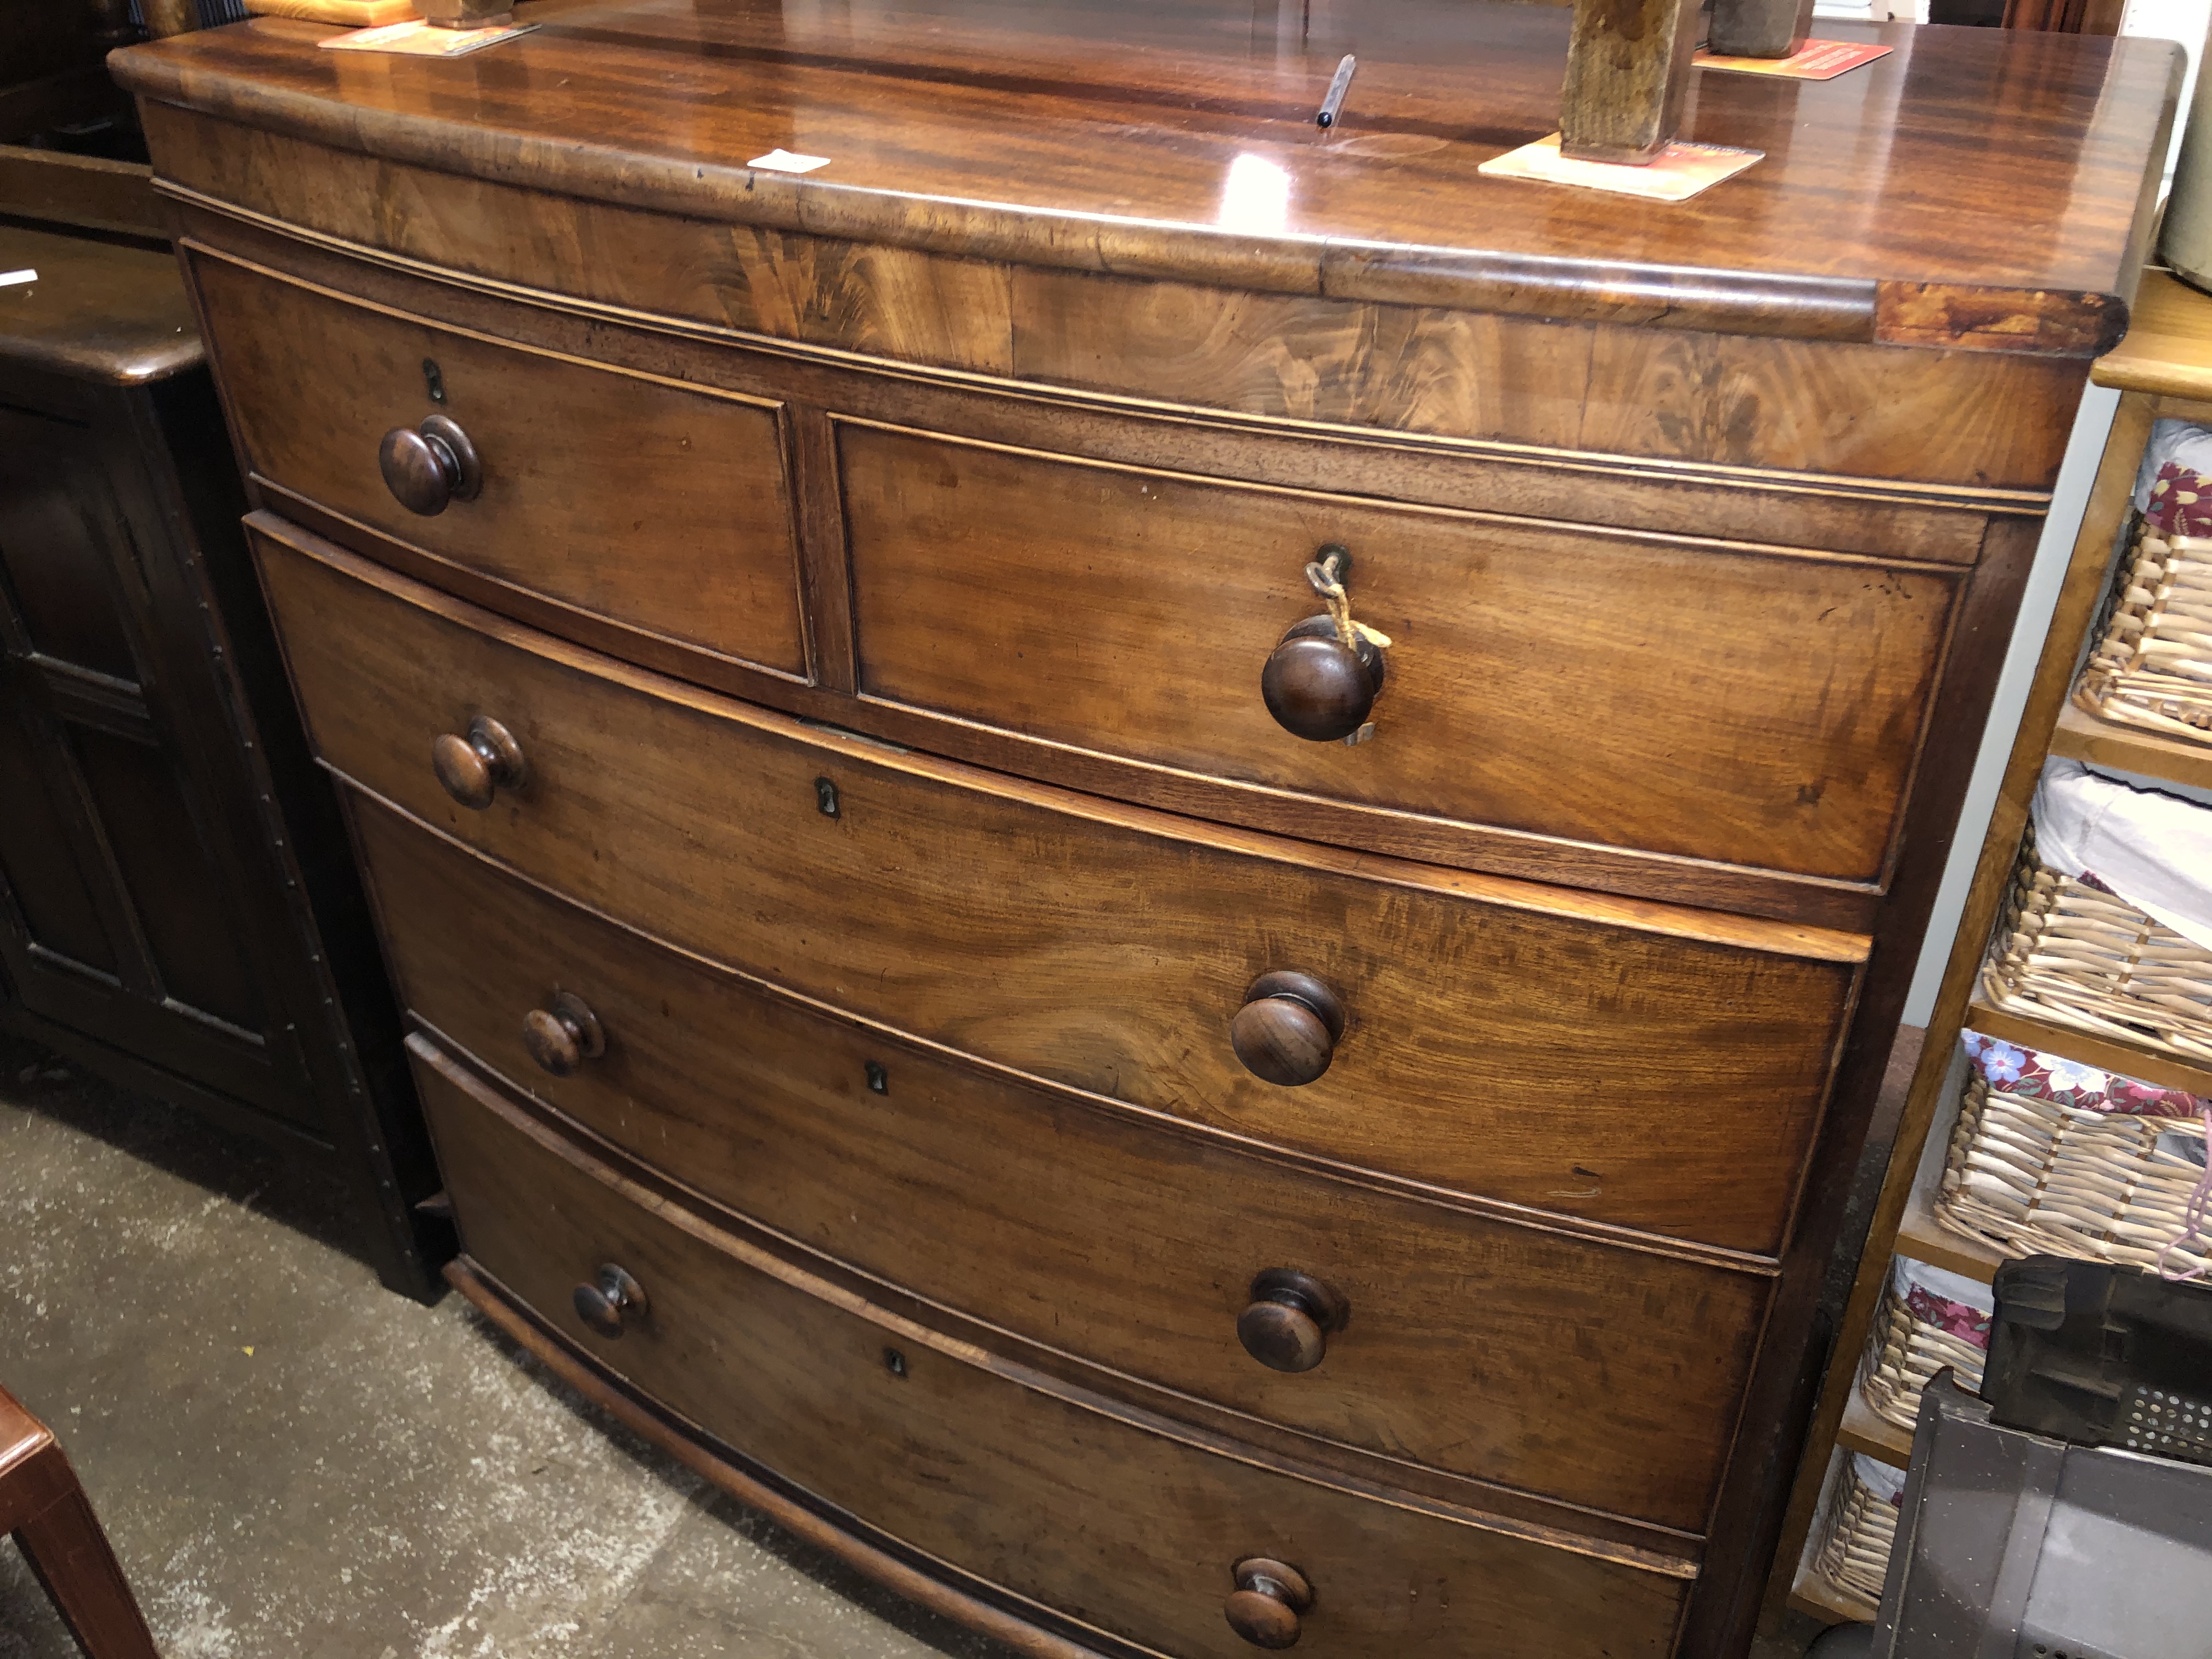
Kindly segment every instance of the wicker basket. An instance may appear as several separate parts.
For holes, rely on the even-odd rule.
[[[2045,1018],[2093,1033],[2151,1044],[2191,1062],[2212,1060],[2212,953],[2110,892],[2050,870],[2038,859],[2033,830],[2026,837],[1983,977],[1984,991],[1996,1006],[2031,1018]]]
[[[2157,1270],[2161,1265],[2191,1269],[2212,1262],[2204,1245],[2179,1243],[2189,1232],[2188,1203],[2204,1172],[2205,1127],[2202,1119],[2094,1111],[2003,1091],[1977,1073],[1967,1082],[1934,1206],[1940,1222],[1969,1237],[2021,1255],[2047,1253]]]
[[[1868,1620],[1876,1616],[1896,1532],[1905,1474],[1859,1454],[1844,1461],[1821,1518],[1820,1540],[1813,1562],[1814,1571],[1844,1598],[1862,1604]]]
[[[2074,694],[2077,704],[2103,719],[2172,738],[2212,744],[2212,538],[2170,532],[2163,527],[2178,511],[2166,498],[2174,489],[2203,483],[2193,476],[2172,477],[2170,471],[2154,483],[2150,516],[2139,519],[2132,554],[2120,562],[2101,632]]]
[[[1960,1386],[1978,1393],[1984,1366],[1993,1303],[1991,1290],[1966,1279],[1900,1258],[1895,1263],[1875,1314],[1861,1368],[1861,1393],[1872,1410],[1893,1424],[1909,1430],[1916,1426],[1922,1389],[1942,1369],[1951,1367]]]

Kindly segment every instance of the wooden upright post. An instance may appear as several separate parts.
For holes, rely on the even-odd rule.
[[[1715,55],[1780,58],[1792,56],[1804,46],[1812,24],[1814,0],[1713,0],[1708,46]]]
[[[1677,133],[1692,56],[1698,43],[1701,0],[1576,0],[1561,108],[1561,151],[1572,158],[1641,165],[1654,160]]]

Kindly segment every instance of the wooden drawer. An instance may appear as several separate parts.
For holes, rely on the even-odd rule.
[[[630,630],[795,677],[805,674],[796,547],[779,404],[512,343],[343,296],[204,251],[191,258],[201,311],[246,466],[259,478],[474,572]],[[385,435],[433,416],[456,422],[480,459],[480,492],[427,515],[402,505],[380,470]]]
[[[1366,1449],[1694,1533],[1705,1528],[1767,1296],[1764,1277],[1446,1209],[1249,1157],[1220,1138],[975,1067],[652,944],[501,871],[365,799],[355,817],[401,996],[418,1019],[617,1146],[814,1249],[1030,1340],[1202,1399]],[[1280,1267],[1309,1273],[1343,1301],[1345,1318],[1315,1369],[1286,1375],[1254,1359],[1236,1334],[1258,1274]],[[605,1051],[556,1076],[535,1061],[524,1039],[524,1018],[574,996],[595,1017]]]
[[[532,635],[258,515],[254,538],[312,737],[325,760],[362,786],[604,913],[823,1001],[1040,1076],[1326,1158],[1505,1200],[1765,1253],[1779,1247],[1865,945],[1859,938],[1589,896],[1231,831],[1002,778],[800,724]],[[1277,1087],[1244,1071],[1230,1046],[1230,1024],[1263,974],[1310,974],[1340,997],[1347,1021],[1328,1073],[1305,1087]],[[527,763],[526,782],[479,811],[454,805],[433,775],[433,744],[489,715],[512,729]]]
[[[1882,881],[1962,571],[1326,495],[1077,459],[845,421],[837,439],[850,550],[860,686],[863,695],[1068,746],[1261,787],[1438,819],[1860,884]],[[1261,696],[1261,668],[1289,627],[1322,612],[1304,568],[1328,542],[1350,548],[1352,614],[1393,639],[1371,740],[1354,744],[1300,739],[1274,722]],[[1771,536],[1789,538],[1787,507],[1778,505]]]
[[[1477,1652],[1508,1659],[1625,1659],[1667,1652],[1686,1585],[1682,1578],[1487,1527],[1415,1503],[1377,1501],[1221,1441],[1200,1438],[925,1330],[635,1187],[470,1079],[418,1036],[410,1044],[465,1244],[471,1261],[600,1363],[710,1435],[764,1463],[817,1501],[1072,1621],[1182,1659],[1246,1659],[1251,1652],[1222,1616],[1235,1562],[1259,1555],[1289,1562],[1314,1586],[1298,1648],[1319,1659],[1440,1659]],[[629,1273],[648,1304],[613,1339],[596,1334],[574,1312],[571,1291],[612,1264]]]

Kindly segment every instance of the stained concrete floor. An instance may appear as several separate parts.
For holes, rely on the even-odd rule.
[[[0,1035],[0,1380],[58,1432],[92,1497],[167,1659],[1014,1659],[1010,1650],[920,1611],[741,1508],[607,1419],[503,1339],[455,1296],[430,1309],[388,1293],[343,1249],[337,1199],[252,1146],[108,1085],[33,1047]],[[0,1540],[0,1659],[75,1659],[76,1651],[11,1544]],[[1795,1659],[1811,1626],[1760,1657]]]

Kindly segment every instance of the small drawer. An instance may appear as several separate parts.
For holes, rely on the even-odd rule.
[[[799,1488],[815,1504],[886,1533],[914,1551],[1086,1629],[1183,1659],[1248,1659],[1254,1650],[1226,1617],[1240,1562],[1278,1560],[1305,1581],[1308,1606],[1238,1606],[1317,1659],[1446,1659],[1476,1652],[1524,1659],[1656,1659],[1668,1650],[1688,1582],[1566,1534],[1544,1542],[1462,1511],[1366,1496],[1225,1441],[1206,1440],[926,1331],[634,1185],[495,1096],[417,1036],[409,1044],[465,1249],[475,1265],[606,1370]]]
[[[779,404],[506,343],[337,295],[204,252],[191,257],[195,288],[246,465],[271,485],[425,550],[436,559],[638,635],[798,678],[805,673],[796,545]]]
[[[1052,744],[1373,811],[1802,876],[1872,884],[1882,880],[1963,572],[1312,493],[1122,465],[850,421],[837,424],[861,693]],[[1272,714],[1262,678],[1291,629],[1325,616],[1304,569],[1331,543],[1349,549],[1351,615],[1390,638],[1369,740],[1349,744],[1296,734]],[[1319,641],[1286,650],[1276,667],[1286,717],[1309,732],[1340,730],[1371,692]]]
[[[1764,1276],[1457,1212],[1253,1158],[1216,1136],[964,1064],[659,946],[559,900],[363,799],[354,815],[395,979],[416,1018],[588,1129],[692,1188],[851,1265],[995,1326],[1107,1368],[1340,1443],[1691,1533],[1703,1530],[1732,1433],[1770,1283]]]
[[[637,671],[488,616],[261,517],[254,541],[317,751],[354,782],[602,913],[809,996],[1026,1073],[1327,1158],[1513,1202],[1764,1253],[1779,1248],[1866,944],[1863,939],[1577,894],[1278,841],[1045,788],[833,733]]]

